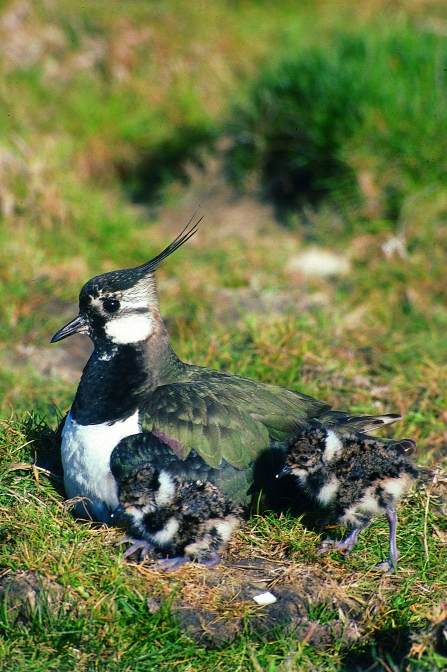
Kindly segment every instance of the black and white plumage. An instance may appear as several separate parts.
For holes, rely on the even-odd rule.
[[[76,505],[76,515],[108,523],[112,512],[118,507],[118,482],[111,469],[111,457],[125,472],[151,465],[177,476],[186,482],[209,481],[234,502],[246,504],[253,492],[267,491],[277,484],[274,477],[284,463],[284,448],[275,442],[284,440],[296,427],[304,427],[316,417],[324,425],[360,429],[366,433],[400,418],[397,414],[361,417],[330,410],[330,405],[297,391],[257,382],[235,375],[183,363],[172,350],[166,328],[160,314],[154,274],[159,264],[188,240],[196,231],[196,225],[189,226],[156,257],[138,267],[105,273],[89,280],[81,290],[79,298],[79,315],[55,334],[51,342],[57,342],[75,333],[87,334],[94,342],[94,351],[86,365],[72,406],[63,424],[61,447],[65,489],[69,498],[84,499]]]
[[[417,469],[407,456],[416,446],[412,439],[392,440],[373,438],[359,432],[342,432],[316,424],[292,434],[286,443],[286,465],[278,475],[293,474],[308,494],[324,507],[331,507],[335,518],[342,525],[351,529],[351,533],[339,542],[325,540],[318,553],[334,550],[345,550],[347,556],[357,542],[358,536],[378,513],[385,513],[389,524],[390,534],[389,558],[378,566],[389,573],[396,571],[398,558],[396,539],[397,516],[396,505],[400,497],[410,489],[417,477]]]
[[[125,558],[139,551],[142,558],[151,550],[162,551],[172,556],[157,563],[156,567],[168,571],[175,570],[186,562],[194,560],[207,567],[213,567],[220,563],[220,554],[233,533],[242,522],[243,509],[223,495],[215,485],[199,481],[189,482],[164,470],[160,470],[149,465],[123,473],[119,465],[115,468],[112,460],[112,472],[117,476],[120,505],[113,515],[118,523],[126,522],[130,532],[133,536],[125,538],[118,543],[131,542],[132,546],[124,553]]]

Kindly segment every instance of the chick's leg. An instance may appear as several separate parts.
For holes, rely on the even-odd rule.
[[[387,560],[376,565],[376,567],[383,570],[387,574],[392,574],[397,571],[397,564],[399,555],[397,547],[396,533],[397,529],[397,512],[393,506],[390,505],[386,507],[386,516],[388,521],[390,533],[389,544],[389,556]]]
[[[219,565],[221,561],[221,557],[219,553],[215,551],[210,550],[206,555],[206,556],[201,558],[199,562],[203,566],[207,568],[213,568]]]
[[[175,571],[188,562],[194,561],[203,566],[209,568],[213,568],[220,564],[221,559],[219,553],[213,548],[214,540],[211,540],[208,534],[203,536],[198,534],[195,540],[184,548],[185,555],[181,556],[177,556],[172,558],[168,558],[158,561],[152,569],[167,572]],[[221,540],[218,543],[219,548],[222,544]]]

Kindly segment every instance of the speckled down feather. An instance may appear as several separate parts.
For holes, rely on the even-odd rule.
[[[339,543],[327,539],[320,551],[327,551],[332,545],[335,550],[345,550],[348,554],[355,545],[359,532],[365,529],[377,514],[386,513],[390,527],[390,556],[382,567],[392,572],[397,565],[398,556],[395,539],[397,519],[395,507],[400,497],[410,489],[418,475],[416,467],[407,457],[416,445],[412,439],[388,440],[373,438],[359,432],[342,432],[316,424],[296,432],[286,442],[286,465],[280,474],[293,474],[304,489],[323,506],[330,507],[339,524],[353,529],[351,534]]]
[[[118,479],[120,508],[116,515],[118,520],[127,521],[132,536],[124,540],[133,542],[133,546],[125,553],[128,555],[143,548],[143,556],[151,549],[160,550],[176,557],[168,561],[167,568],[176,568],[186,561],[195,560],[203,565],[214,566],[220,561],[220,554],[232,534],[239,526],[243,519],[243,511],[241,507],[224,496],[215,485],[199,481],[189,482],[148,465],[142,468],[125,473]]]

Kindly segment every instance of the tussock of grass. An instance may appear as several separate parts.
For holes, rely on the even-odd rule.
[[[3,624],[2,654],[14,664],[9,669],[43,669],[42,665],[54,665],[45,669],[72,669],[75,663],[82,669],[123,669],[126,664],[137,670],[152,663],[157,669],[188,669],[189,664],[200,670],[220,660],[218,669],[233,669],[236,660],[249,667],[253,656],[240,639],[225,648],[225,657],[199,646],[178,631],[169,611],[179,600],[191,607],[214,610],[222,620],[247,618],[255,629],[258,609],[239,601],[237,596],[223,599],[217,587],[209,583],[211,572],[191,565],[167,578],[146,566],[122,563],[115,545],[120,531],[73,521],[58,489],[58,479],[41,467],[31,467],[36,452],[40,461],[51,457],[53,436],[39,417],[27,417],[2,422],[1,534],[3,571],[32,571],[60,584],[64,593],[60,611],[42,608],[34,618],[19,627],[10,622]],[[399,514],[398,542],[401,553],[399,574],[384,578],[373,566],[387,554],[387,533],[385,521],[378,518],[363,535],[348,562],[338,553],[316,556],[321,531],[312,522],[286,514],[278,518],[275,514],[255,515],[231,542],[222,570],[228,590],[236,579],[230,563],[243,565],[238,576],[250,574],[250,566],[265,562],[272,573],[269,588],[274,592],[286,581],[303,581],[303,577],[315,577],[320,594],[328,577],[332,582],[329,601],[309,605],[309,617],[322,624],[331,622],[335,615],[330,600],[341,599],[355,610],[363,638],[347,653],[327,654],[278,635],[264,644],[255,638],[253,652],[260,665],[282,665],[281,660],[294,655],[303,669],[330,669],[335,660],[367,658],[368,644],[373,641],[391,657],[409,652],[408,633],[417,632],[427,623],[427,611],[443,600],[447,577],[443,560],[445,537],[445,473],[439,472],[435,481],[418,486],[404,501]],[[417,669],[407,659],[407,669]],[[328,528],[330,536],[338,531]]]
[[[373,27],[344,34],[284,62],[269,64],[243,100],[234,108],[229,127],[232,140],[226,159],[227,169],[232,180],[241,187],[257,178],[262,196],[273,201],[280,215],[290,221],[297,209],[328,197],[342,208],[360,206],[362,217],[398,221],[405,197],[434,184],[445,185],[445,157],[439,139],[445,136],[446,118],[445,69],[447,50],[445,38],[419,26],[403,25],[390,23],[386,31]]]

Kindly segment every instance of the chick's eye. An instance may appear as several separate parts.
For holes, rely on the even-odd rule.
[[[103,302],[103,307],[105,311],[109,313],[113,313],[117,311],[120,307],[120,303],[118,300],[112,299],[105,299]]]

